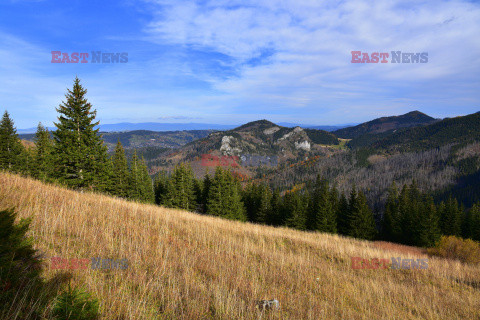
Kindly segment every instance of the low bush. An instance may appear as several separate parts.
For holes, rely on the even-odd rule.
[[[471,263],[476,264],[480,263],[480,243],[469,239],[463,239],[453,236],[442,236],[439,242],[436,247],[428,249],[429,254],[451,259],[456,259],[466,263]]]
[[[99,307],[98,300],[92,297],[89,293],[77,288],[72,288],[70,287],[62,293],[56,298],[52,311],[52,318],[58,320],[91,320],[98,319],[99,315]]]

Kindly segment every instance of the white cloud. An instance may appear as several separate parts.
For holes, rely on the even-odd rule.
[[[363,121],[379,116],[403,113],[415,109],[440,116],[478,111],[480,104],[480,36],[480,4],[463,1],[365,1],[264,0],[260,2],[251,0],[214,0],[190,1],[144,0],[140,9],[142,21],[150,13],[151,20],[145,24],[141,40],[133,36],[138,30],[105,38],[105,46],[123,41],[122,45],[129,54],[129,62],[124,65],[69,66],[50,64],[50,46],[57,41],[55,35],[45,35],[46,44],[26,42],[21,36],[0,32],[0,111],[7,107],[19,127],[33,127],[39,120],[47,124],[56,118],[55,107],[64,99],[65,89],[70,87],[76,73],[88,90],[87,97],[98,110],[98,116],[105,123],[127,118],[131,123],[159,119],[204,119],[209,122],[238,123],[264,118],[279,121],[325,124]],[[425,64],[350,64],[352,49],[368,52],[400,50],[410,52],[429,52],[429,62]],[[133,8],[134,0],[123,1]]]
[[[480,62],[480,36],[480,5],[468,2],[458,1],[441,2],[437,1],[344,1],[339,4],[335,1],[320,2],[291,0],[279,1],[230,1],[208,0],[200,2],[156,1],[158,8],[155,18],[146,29],[152,41],[193,47],[199,50],[217,52],[230,56],[235,60],[240,73],[228,79],[210,78],[214,87],[242,103],[250,101],[262,105],[276,105],[298,107],[342,104],[342,100],[352,105],[351,97],[358,97],[375,105],[375,95],[383,92],[372,87],[388,82],[406,91],[397,93],[398,99],[417,95],[417,88],[425,83],[440,83],[457,79],[466,83],[479,82]],[[425,64],[385,64],[359,65],[350,63],[352,50],[389,52],[399,50],[406,52],[429,52],[429,62]],[[261,58],[262,53],[267,50],[273,53],[262,63],[252,65],[247,63],[250,59]],[[455,87],[439,94],[445,99],[452,98],[457,92]],[[479,93],[473,89],[466,94],[479,104]],[[423,104],[429,101],[412,99],[407,108],[414,104]]]

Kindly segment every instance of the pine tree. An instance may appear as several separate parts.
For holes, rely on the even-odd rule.
[[[389,200],[387,201],[386,212],[383,222],[387,229],[391,231],[390,238],[386,235],[388,240],[394,241],[406,244],[427,247],[434,246],[440,238],[439,216],[437,207],[435,205],[432,197],[421,193],[413,180],[411,186],[404,185],[399,196],[389,196]],[[440,210],[443,207],[439,206]]]
[[[206,213],[207,211],[207,205],[209,192],[211,187],[212,181],[209,174],[207,173],[204,178],[203,182],[202,195],[202,203],[203,213]]]
[[[415,233],[415,217],[418,216],[418,206],[417,202],[418,194],[415,183],[410,186],[404,185],[400,194],[397,208],[398,212],[399,239],[397,240],[401,243],[412,245],[414,244],[413,241]]]
[[[347,198],[343,193],[340,198],[339,203],[337,209],[337,225],[338,233],[344,235],[348,235],[349,225],[349,204]]]
[[[14,124],[9,115],[7,111],[5,111],[1,121],[0,122],[0,170],[4,169],[5,170],[16,172],[21,172],[25,167],[25,156],[26,152],[18,137]]]
[[[39,122],[37,129],[35,137],[35,144],[36,146],[34,156],[33,176],[38,179],[44,180],[48,180],[52,176],[53,154],[53,142],[51,138],[48,130]]]
[[[401,229],[399,220],[398,207],[398,203],[399,199],[398,190],[395,183],[392,183],[391,187],[389,188],[387,201],[385,206],[385,210],[382,221],[382,238],[389,241],[399,241],[401,234]]]
[[[469,238],[473,240],[480,241],[480,202],[475,204],[474,204],[467,214],[465,224],[465,231],[464,236],[465,238]]]
[[[166,172],[165,171],[161,171],[159,172],[158,172],[155,178],[154,184],[155,198],[155,203],[159,205],[163,205],[166,206],[166,199],[168,191],[168,186],[169,180]]]
[[[83,188],[88,187],[96,190],[103,188],[100,186],[108,177],[106,176],[105,167],[107,159],[107,149],[98,133],[99,129],[94,129],[100,122],[94,122],[96,115],[96,111],[92,109],[92,105],[88,103],[85,97],[87,90],[82,87],[78,78],[75,78],[73,89],[67,89],[66,100],[56,110],[61,114],[58,118],[59,122],[54,125],[58,128],[53,133],[56,164],[55,170],[56,176],[60,181],[71,187],[78,188]]]
[[[232,173],[219,167],[217,167],[209,190],[207,202],[207,214],[215,215],[234,220],[246,221],[247,219],[243,202],[242,202],[240,190],[241,190],[239,181],[234,177]]]
[[[270,200],[270,211],[268,215],[267,216],[267,224],[278,226],[283,224],[281,213],[282,207],[280,194],[278,190],[279,189],[275,189],[272,194],[272,196]]]
[[[196,202],[195,187],[195,179],[191,166],[186,164],[182,163],[175,167],[172,174],[170,178],[170,182],[167,188],[167,197],[169,200],[169,206],[182,209],[189,210],[195,210],[197,206]]]
[[[129,183],[129,187],[128,196],[130,199],[142,201],[142,175],[141,171],[140,162],[136,149],[134,152],[131,158],[130,162]]]
[[[317,175],[314,191],[310,197],[310,201],[308,209],[307,225],[307,229],[333,233],[337,232],[337,220],[335,204],[335,194],[332,195],[332,193],[328,185],[328,181],[323,180]]]
[[[198,179],[194,178],[194,197],[195,197],[194,201],[196,205],[195,211],[198,213],[204,213],[204,209],[203,194],[204,194],[203,187],[203,181]]]
[[[113,190],[113,194],[124,198],[128,198],[129,186],[129,171],[127,159],[125,155],[125,151],[122,145],[118,139],[112,158],[112,170],[113,172],[112,181],[114,189]]]
[[[442,203],[440,206],[441,210],[440,211],[440,225],[441,231],[443,235],[449,235],[460,236],[461,232],[462,218],[462,210],[460,210],[457,200],[450,196],[446,203]]]
[[[204,176],[203,180],[194,179],[194,189],[195,201],[197,206],[196,208],[197,212],[206,214],[207,208],[208,194],[210,189],[211,183],[211,179],[208,173]]]
[[[103,171],[103,175],[104,179],[98,183],[98,190],[111,195],[118,195],[116,194],[117,186],[115,185],[114,178],[114,165],[112,157],[107,157],[107,159],[105,159],[105,162]]]
[[[256,193],[256,189],[257,185],[255,183],[251,182],[246,185],[246,186],[243,191],[242,195],[242,200],[244,204],[246,210],[247,220],[251,222],[255,222],[256,220],[256,210],[257,202],[255,197]]]
[[[140,184],[141,192],[141,200],[148,203],[154,203],[155,199],[155,195],[153,186],[153,182],[148,172],[148,169],[144,158],[142,155],[142,158],[140,162],[140,169],[139,167],[141,178],[141,186]]]
[[[413,241],[415,245],[423,247],[431,247],[435,246],[440,239],[440,229],[438,225],[438,217],[436,207],[431,196],[424,195],[421,204],[419,215],[416,220],[415,233]]]
[[[367,204],[365,195],[361,192],[356,192],[355,188],[353,188],[351,193],[349,207],[349,228],[348,235],[357,238],[371,240],[375,238],[377,232],[373,213]]]
[[[248,219],[248,221],[253,222],[262,223],[266,223],[268,215],[270,214],[270,203],[272,195],[270,189],[266,186],[261,184],[253,183],[249,183],[243,191],[243,196],[242,201],[244,202]]]
[[[302,230],[306,230],[307,214],[307,208],[308,198],[302,195],[296,191],[285,193],[283,200],[283,207],[286,225],[286,226],[297,229]]]

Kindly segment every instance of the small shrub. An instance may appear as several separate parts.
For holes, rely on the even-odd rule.
[[[67,290],[62,293],[57,297],[52,310],[52,318],[59,320],[91,320],[98,319],[99,315],[99,307],[98,300],[94,298],[88,293],[80,289],[75,288],[73,289],[69,286]]]
[[[480,263],[480,243],[469,239],[463,239],[453,236],[442,236],[439,242],[436,247],[428,249],[429,254],[451,259],[456,259],[466,263],[472,263],[476,264]]]
[[[13,312],[18,315],[23,315],[27,312],[31,313],[36,311],[39,306],[38,302],[43,281],[40,276],[41,272],[42,263],[39,255],[33,247],[33,242],[32,238],[27,236],[31,219],[21,219],[18,224],[15,224],[17,213],[12,209],[0,210],[0,318],[4,317],[7,318],[13,316],[9,313]]]

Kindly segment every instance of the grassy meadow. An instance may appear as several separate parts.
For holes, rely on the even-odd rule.
[[[80,193],[8,173],[0,173],[0,209],[15,207],[20,217],[33,217],[30,234],[34,239],[36,248],[47,257],[56,257],[81,259],[97,257],[128,260],[128,268],[124,270],[96,270],[92,269],[56,270],[51,268],[51,260],[46,258],[43,275],[46,280],[54,279],[82,287],[99,299],[103,319],[480,319],[480,267],[428,256],[422,250],[385,243],[355,240],[335,235],[308,232],[244,223],[134,202],[92,193]],[[428,258],[428,270],[394,270],[390,269],[358,270],[351,268],[351,257],[388,259],[392,257],[413,258]],[[255,301],[262,299],[278,299],[280,309],[261,312],[255,308]],[[48,319],[48,308],[44,316]]]

